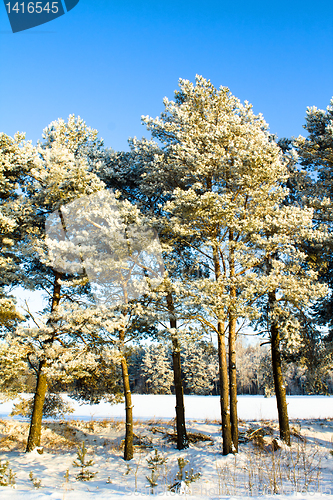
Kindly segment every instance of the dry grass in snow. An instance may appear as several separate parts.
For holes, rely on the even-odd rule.
[[[43,453],[39,454],[36,450],[29,454],[24,453],[29,423],[12,420],[0,420],[0,456],[2,464],[8,460],[16,481],[15,489],[0,486],[0,499],[6,500],[10,498],[72,500],[98,497],[98,499],[148,495],[170,496],[183,493],[187,496],[218,499],[222,496],[247,496],[258,497],[277,494],[283,495],[298,494],[325,497],[333,496],[333,442],[333,420],[292,421],[292,447],[288,447],[279,442],[277,422],[271,421],[241,421],[240,426],[240,447],[238,455],[221,456],[221,429],[218,421],[188,421],[187,426],[191,443],[188,450],[177,451],[174,441],[174,421],[136,421],[135,426],[135,452],[133,460],[126,462],[122,459],[124,431],[124,421],[104,420],[49,422],[43,424],[42,441]],[[88,482],[75,480],[79,470],[72,465],[77,456],[77,449],[84,443],[88,451],[87,457],[95,462],[88,470],[98,473]],[[160,464],[153,473],[147,461],[155,456],[160,457]]]

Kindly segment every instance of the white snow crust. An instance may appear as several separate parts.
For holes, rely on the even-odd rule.
[[[24,453],[23,448],[11,446],[15,439],[23,441],[27,438],[28,422],[8,417],[13,402],[0,403],[0,458],[2,462],[9,460],[10,467],[16,475],[16,488],[0,487],[0,500],[70,500],[143,499],[154,498],[164,500],[178,499],[209,500],[225,499],[234,500],[247,498],[270,500],[333,500],[333,398],[322,396],[288,396],[288,407],[292,430],[302,436],[302,441],[293,436],[293,460],[298,459],[301,468],[303,460],[307,461],[310,480],[308,491],[303,488],[301,478],[297,488],[280,488],[277,495],[273,495],[269,489],[264,492],[250,491],[250,465],[271,477],[273,467],[284,467],[283,461],[289,460],[290,450],[279,441],[275,398],[266,398],[259,396],[238,396],[238,403],[241,434],[249,429],[270,426],[281,449],[274,457],[265,451],[255,451],[251,444],[241,442],[238,455],[223,457],[221,453],[221,438],[219,397],[209,396],[185,396],[187,427],[188,432],[208,434],[213,440],[190,444],[189,450],[177,451],[174,443],[167,440],[163,432],[172,432],[174,428],[174,396],[133,395],[134,431],[142,440],[151,440],[148,448],[136,446],[133,460],[126,462],[122,459],[121,441],[124,437],[124,404],[113,405],[106,403],[95,405],[81,405],[71,400],[75,407],[75,412],[69,416],[67,422],[54,424],[46,420],[43,428],[44,452]],[[91,469],[99,473],[90,482],[81,482],[74,479],[79,470],[72,467],[76,457],[76,447],[84,440],[94,464]],[[167,490],[178,470],[177,461],[181,457],[189,461],[188,467],[201,474],[200,478],[179,494]],[[155,448],[169,460],[160,474],[159,485],[152,496],[146,478],[149,473],[146,460]],[[67,426],[68,432],[72,432],[73,445],[71,449],[56,442],[60,437],[60,426]],[[36,478],[41,480],[43,486],[36,490],[28,477],[31,470]],[[69,482],[65,482],[64,475],[69,469]],[[52,450],[52,440],[57,444]],[[138,482],[135,487],[135,474]]]

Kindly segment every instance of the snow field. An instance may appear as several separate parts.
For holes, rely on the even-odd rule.
[[[289,397],[289,410],[299,410],[297,421],[291,422],[293,436],[291,449],[283,445],[274,454],[271,449],[274,438],[279,445],[277,421],[270,419],[269,410],[276,400],[247,396],[239,396],[241,444],[238,455],[225,457],[221,455],[221,430],[218,413],[213,413],[218,398],[213,397],[187,396],[185,400],[188,418],[187,431],[197,437],[188,450],[178,451],[170,438],[174,431],[174,423],[168,412],[174,411],[174,396],[144,396],[134,395],[135,433],[135,452],[133,460],[124,463],[122,445],[124,437],[123,405],[76,406],[75,413],[63,422],[44,422],[42,437],[43,453],[24,453],[29,423],[9,418],[0,421],[0,458],[2,462],[8,460],[13,471],[16,475],[16,489],[0,487],[0,500],[24,499],[29,500],[80,500],[154,497],[164,499],[178,498],[209,499],[216,500],[220,498],[274,498],[274,492],[279,493],[278,500],[312,498],[316,500],[333,499],[333,418],[322,418],[331,412],[331,398],[319,397]],[[76,451],[84,440],[94,464],[90,470],[99,472],[90,482],[80,482],[75,479],[78,469],[73,467],[73,461],[77,458]],[[179,471],[178,462],[179,457],[187,461],[185,469],[201,476],[179,495],[167,489],[174,484]],[[155,449],[168,460],[159,468],[157,485],[152,496],[146,477],[152,472],[148,469],[147,458],[153,454]],[[250,433],[264,428],[264,436],[255,444],[244,439]],[[36,490],[29,478],[30,471],[42,483],[42,487]],[[322,420],[304,417],[305,412],[316,412]],[[250,419],[252,412],[261,412],[260,418]],[[2,414],[11,407],[7,403],[0,408]],[[208,441],[201,441],[199,434],[207,435]],[[64,477],[66,470],[70,471],[68,481]],[[256,406],[259,400],[263,406]]]
[[[287,396],[289,419],[320,419],[333,418],[333,396]],[[175,414],[175,395],[141,395],[133,394],[132,398],[134,407],[133,414],[135,419],[148,419],[152,418],[163,419],[173,419]],[[238,415],[241,420],[277,419],[278,417],[275,397],[238,395]],[[205,396],[185,395],[185,402],[186,418],[191,420],[196,419],[221,420],[219,396]],[[75,411],[69,418],[78,418],[83,419],[124,418],[125,410],[124,403],[113,405],[103,402],[98,405],[81,404],[67,397],[67,401],[74,407]],[[15,401],[11,401],[0,404],[0,418],[7,418]]]

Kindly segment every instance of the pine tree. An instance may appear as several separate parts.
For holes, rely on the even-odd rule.
[[[151,345],[146,348],[145,354],[142,360],[141,372],[145,380],[147,391],[147,393],[154,394],[171,394],[171,389],[173,382],[173,372],[172,372],[169,354],[166,346],[160,344],[158,345]]]
[[[44,224],[48,216],[63,205],[83,194],[90,194],[104,186],[95,175],[89,172],[87,161],[81,157],[76,159],[74,154],[56,140],[52,140],[47,146],[40,145],[33,152],[33,165],[30,169],[24,187],[23,205],[26,215],[22,229],[25,233],[24,242],[16,251],[20,250],[24,257],[24,271],[30,287],[46,290],[50,297],[50,305],[47,321],[38,323],[34,332],[30,331],[33,340],[30,344],[31,353],[27,349],[27,354],[31,367],[35,370],[37,379],[35,396],[27,447],[27,452],[40,445],[41,424],[44,401],[47,389],[47,377],[45,371],[47,364],[47,356],[45,352],[52,348],[53,344],[59,341],[57,337],[56,315],[62,299],[71,294],[71,288],[76,285],[84,285],[84,279],[76,283],[69,275],[66,276],[53,265],[53,261],[48,260],[45,252],[47,248]],[[29,345],[29,340],[25,340],[29,330],[20,330],[20,336],[24,344]],[[62,279],[72,281],[66,285],[62,285]]]
[[[106,345],[116,348],[119,362],[121,366],[125,400],[126,424],[124,459],[129,461],[133,456],[133,426],[132,403],[127,360],[128,354],[127,344],[151,329],[150,293],[163,277],[163,267],[161,259],[158,239],[153,231],[147,227],[147,222],[142,217],[137,209],[128,202],[119,202],[113,194],[104,190],[93,195],[81,198],[62,208],[63,219],[68,238],[66,242],[51,237],[48,241],[50,256],[54,256],[54,265],[59,265],[78,270],[81,266],[89,280],[96,305],[90,303],[82,304],[76,315],[76,327],[80,332],[81,337],[95,349],[102,349]]]
[[[166,336],[170,337],[172,348],[172,354],[176,407],[177,447],[180,450],[188,447],[188,441],[186,432],[185,417],[184,396],[180,354],[181,350],[181,334],[178,327],[179,323],[182,319],[176,292],[172,284],[173,279],[176,273],[175,269],[179,268],[179,261],[184,254],[184,247],[175,239],[170,238],[170,231],[164,227],[163,223],[161,207],[171,196],[167,191],[170,186],[166,186],[163,178],[157,179],[152,183],[147,181],[146,175],[154,161],[155,155],[161,156],[161,149],[152,141],[130,139],[129,143],[131,151],[127,153],[121,152],[117,153],[106,151],[99,170],[99,175],[109,188],[120,190],[122,199],[128,200],[139,208],[141,212],[152,219],[155,228],[158,232],[163,248],[163,257],[167,274],[164,287],[160,288],[157,309],[162,312],[162,325]],[[165,326],[169,322],[169,327]]]
[[[144,118],[153,136],[163,144],[163,154],[156,158],[155,164],[147,176],[151,184],[157,177],[168,178],[171,190],[176,187],[172,194],[174,200],[166,205],[166,209],[174,215],[173,226],[184,237],[193,237],[196,241],[197,260],[213,271],[216,285],[210,279],[201,281],[209,291],[210,315],[216,318],[217,328],[201,314],[197,316],[217,333],[220,371],[221,406],[224,454],[232,450],[231,430],[233,435],[234,446],[237,450],[237,423],[235,383],[235,343],[237,312],[235,308],[237,285],[241,275],[237,278],[235,255],[242,247],[240,236],[245,229],[250,230],[250,221],[256,219],[255,208],[273,184],[264,184],[268,179],[268,164],[272,175],[281,175],[283,170],[277,149],[269,142],[262,118],[254,116],[249,105],[242,106],[236,98],[232,96],[226,88],[215,89],[210,82],[201,77],[197,77],[195,86],[184,80],[180,80],[180,90],[175,95],[175,102],[164,99],[166,110],[159,119]],[[230,425],[228,368],[226,364],[225,336],[229,324],[229,370],[232,426]],[[199,297],[203,299],[204,288],[200,288]]]
[[[7,332],[13,330],[18,322],[25,318],[16,310],[14,297],[7,294],[8,288],[24,282],[24,275],[20,266],[21,258],[20,254],[14,251],[14,246],[20,242],[23,237],[21,227],[26,214],[20,191],[24,191],[25,180],[34,163],[35,153],[31,144],[25,141],[25,135],[18,133],[12,138],[0,132],[0,246],[1,250],[0,265],[0,330]]]
[[[333,169],[333,98],[325,110],[314,107],[307,108],[304,127],[308,134],[307,138],[300,136],[292,143],[297,152],[301,168],[311,175],[312,182],[308,182],[305,190],[298,187],[297,196],[302,199],[302,203],[314,208],[314,223],[316,227],[321,226],[326,233],[326,237],[319,243],[314,244],[308,241],[302,248],[308,253],[308,260],[318,270],[321,281],[327,284],[330,292],[315,306],[315,323],[328,328],[330,332],[327,340],[332,342],[333,320],[332,322],[333,300],[333,263],[332,254],[333,242],[332,238],[333,218],[333,185],[332,181]],[[318,331],[314,336],[308,331],[308,342],[319,347],[321,335]],[[307,322],[311,322],[309,317]]]
[[[202,341],[203,342],[191,343],[185,344],[185,345],[182,351],[182,366],[184,374],[185,386],[186,393],[190,394],[207,395],[212,394],[216,380],[218,376],[218,369],[216,351],[215,347]]]
[[[85,442],[83,440],[81,448],[78,448],[77,454],[77,458],[78,459],[73,462],[73,467],[77,467],[81,469],[79,473],[77,474],[76,479],[82,481],[88,481],[92,479],[97,473],[98,472],[92,472],[89,468],[93,466],[94,464],[93,460],[91,459],[87,461],[86,458],[87,450],[85,446]]]
[[[279,148],[267,131],[267,125],[261,115],[255,116],[248,102],[243,105],[224,86],[217,89],[208,81],[198,75],[195,85],[186,80],[180,80],[180,90],[175,93],[175,102],[164,98],[165,111],[160,118],[153,119],[148,117],[143,118],[154,139],[159,140],[162,145],[160,154],[155,154],[149,170],[145,174],[146,183],[152,187],[161,179],[168,185],[171,198],[163,207],[172,234],[177,234],[179,238],[191,248],[196,262],[207,269],[209,277],[194,280],[189,277],[187,282],[181,284],[188,296],[187,307],[198,308],[192,319],[200,322],[217,334],[220,373],[221,408],[223,441],[223,453],[227,454],[238,448],[236,361],[235,343],[238,319],[250,320],[259,314],[255,303],[262,295],[274,292],[277,264],[274,260],[274,272],[263,273],[259,276],[257,272],[279,247],[282,255],[292,242],[283,240],[281,231],[285,229],[286,221],[296,234],[303,227],[307,229],[311,226],[311,213],[303,210],[292,213],[282,207],[282,203],[288,192],[281,185],[289,176]],[[271,229],[277,225],[280,240],[274,245],[275,232]],[[226,346],[226,335],[228,331],[229,363],[227,367]],[[310,282],[315,277],[309,275]],[[275,303],[272,307],[275,315]]]

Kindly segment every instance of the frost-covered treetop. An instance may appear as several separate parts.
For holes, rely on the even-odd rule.
[[[83,149],[86,154],[88,149],[98,148],[103,146],[103,140],[98,138],[98,131],[87,126],[85,122],[78,115],[77,117],[73,114],[69,116],[67,123],[61,118],[50,123],[43,131],[43,141],[41,144],[43,148],[49,148],[55,145],[54,143],[61,145],[76,156],[80,155]]]
[[[158,118],[142,117],[143,121],[151,132],[153,137],[162,143],[162,148],[167,154],[167,158],[156,155],[155,176],[172,178],[176,175],[178,185],[184,187],[191,185],[196,191],[207,187],[207,183],[214,184],[216,192],[224,192],[227,183],[237,188],[247,186],[257,187],[263,183],[271,184],[285,175],[285,168],[282,162],[279,147],[271,140],[267,130],[268,126],[261,114],[257,115],[253,113],[251,104],[247,102],[243,104],[225,87],[215,88],[210,81],[196,75],[196,84],[180,79],[179,84],[180,90],[175,92],[175,100],[164,99],[165,111]],[[152,146],[147,142],[147,148]]]
[[[126,303],[149,291],[149,285],[157,286],[163,278],[164,270],[160,246],[157,233],[147,226],[138,209],[126,201],[118,201],[112,192],[105,190],[100,190],[95,193],[81,197],[68,204],[64,205],[46,220],[46,242],[48,249],[45,261],[55,269],[63,273],[86,273],[90,281],[96,300],[113,304]]]

